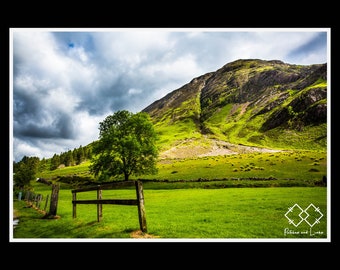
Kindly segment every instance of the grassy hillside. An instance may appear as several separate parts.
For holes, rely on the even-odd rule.
[[[238,145],[240,144],[265,148],[307,150],[318,150],[325,151],[327,147],[327,86],[326,65],[313,65],[307,66],[286,64],[280,61],[265,61],[254,59],[240,60],[227,64],[215,72],[208,73],[194,79],[189,83],[178,89],[152,104],[143,110],[151,115],[157,131],[161,150],[167,150],[179,145],[184,141],[193,140],[198,144],[207,145],[207,139],[215,139]]]
[[[151,188],[163,188],[168,184],[173,188],[184,188],[203,187],[207,188],[226,187],[243,187],[260,186],[264,187],[283,186],[325,186],[325,178],[327,178],[327,153],[322,151],[282,151],[280,152],[259,152],[213,156],[207,156],[188,158],[168,158],[160,159],[158,163],[158,174],[154,175],[150,175],[132,176],[131,179],[141,179]],[[37,176],[56,182],[60,182],[66,188],[79,186],[85,184],[92,184],[96,179],[89,172],[88,167],[91,161],[87,161],[80,165],[61,168],[51,171],[47,170],[40,172]]]

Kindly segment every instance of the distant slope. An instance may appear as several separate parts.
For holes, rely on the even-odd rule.
[[[216,71],[208,73],[193,79],[187,84],[149,105],[141,111],[149,113],[153,120],[160,139],[159,143],[162,151],[169,151],[177,149],[177,155],[186,156],[182,153],[188,149],[192,150],[190,156],[205,155],[218,147],[222,149],[241,149],[239,144],[256,147],[280,149],[292,149],[325,150],[327,139],[327,64],[303,65],[291,65],[278,60],[268,61],[256,59],[248,59],[231,62]]]

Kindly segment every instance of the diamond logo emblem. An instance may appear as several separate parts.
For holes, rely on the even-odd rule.
[[[293,224],[296,228],[298,226],[304,221],[311,227],[312,227],[316,224],[320,223],[320,219],[324,216],[323,215],[319,208],[315,206],[311,203],[308,207],[304,209],[299,206],[298,204],[294,204],[293,206],[288,208],[288,210],[285,214],[285,216],[288,220],[289,224]]]

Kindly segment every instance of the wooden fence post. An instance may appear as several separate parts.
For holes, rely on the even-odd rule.
[[[102,204],[97,204],[97,220],[99,223],[102,219]],[[102,188],[101,190],[100,185],[98,185],[97,194],[97,200],[101,200],[102,198]]]
[[[25,198],[25,200],[29,202],[30,198],[30,191],[26,191]]]
[[[76,218],[76,192],[72,192],[72,196],[73,210],[73,218]]]
[[[143,186],[141,180],[140,182],[139,180],[135,182],[137,198],[138,212],[140,227],[141,231],[143,232],[147,232],[146,218],[144,202]]]
[[[49,195],[47,195],[46,198],[45,207],[44,205],[44,210],[46,213],[46,210],[49,198]]]
[[[43,198],[43,195],[42,194],[38,194],[36,197],[36,206],[39,210],[40,209],[40,205]]]
[[[59,189],[60,185],[58,184],[53,184],[52,187],[52,191],[50,203],[50,209],[48,215],[49,216],[56,216],[57,212],[58,197],[59,193]]]

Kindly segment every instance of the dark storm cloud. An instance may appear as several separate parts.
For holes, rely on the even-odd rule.
[[[79,101],[75,107],[75,111],[82,111],[86,110],[90,115],[102,115],[110,111],[122,110],[126,108],[126,104],[125,97],[130,87],[136,83],[127,75],[122,74],[115,78],[108,79],[98,83],[97,87],[94,89],[88,89],[88,91],[84,90],[86,93],[79,97]]]
[[[53,104],[50,100],[51,92],[58,92],[50,88],[51,84],[30,78],[25,76],[21,79],[14,81],[13,106],[13,136],[23,139],[26,138],[34,138],[38,139],[47,138],[65,138],[69,139],[74,138],[74,132],[71,115],[63,109],[61,110],[60,104]]]
[[[75,131],[73,127],[72,119],[69,115],[63,114],[54,116],[52,123],[46,124],[45,125],[38,122],[29,121],[25,122],[20,119],[18,121],[14,121],[13,125],[14,129],[14,136],[20,139],[28,138],[37,139],[45,139],[49,138],[62,139],[71,139],[75,138]]]

